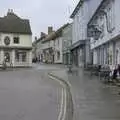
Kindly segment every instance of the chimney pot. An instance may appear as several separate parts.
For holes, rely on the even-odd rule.
[[[40,37],[44,37],[45,35],[45,33],[41,32],[41,33]]]
[[[52,33],[53,32],[53,28],[54,27],[50,26],[48,28],[48,34]]]

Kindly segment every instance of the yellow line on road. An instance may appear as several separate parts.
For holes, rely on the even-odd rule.
[[[67,90],[66,92],[66,87],[63,82],[54,77],[50,75],[48,75],[49,78],[58,82],[62,85],[63,88],[62,89],[61,104],[60,107],[60,112],[58,118],[58,120],[65,120],[66,113],[67,105],[67,94],[66,96],[67,92],[66,94]]]

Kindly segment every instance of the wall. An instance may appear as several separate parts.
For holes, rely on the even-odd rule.
[[[13,38],[16,37],[16,35],[14,34],[8,34],[0,33],[0,46],[5,46],[4,41],[4,39],[7,35],[10,39],[10,43],[9,47],[19,47],[23,48],[21,47],[28,48],[26,47],[32,48],[32,36],[30,35],[17,35],[17,37],[19,36],[20,43],[18,44],[14,44],[14,42]],[[18,65],[19,67],[22,66],[20,67],[27,66],[25,67],[30,66],[32,66],[32,50],[26,50],[27,54],[27,60],[28,61],[24,62],[19,63],[21,62],[16,62],[15,59],[15,51],[13,48],[11,51],[10,49],[10,54],[13,65],[17,67]],[[0,52],[0,62],[1,64],[4,60],[4,49],[1,49]]]
[[[112,33],[107,32],[106,24],[105,26],[105,33],[103,34],[105,34],[103,38],[99,38],[94,44],[91,44],[91,49],[93,49],[100,46],[101,45],[106,43],[111,40],[116,39],[116,36],[117,38],[120,34],[120,17],[119,13],[120,9],[119,4],[120,4],[120,0],[115,0],[115,3],[113,4],[114,6],[113,5],[114,9],[113,7],[114,10],[114,14],[113,12],[114,16],[113,20],[114,24],[114,28],[115,27],[113,31],[112,32]],[[104,21],[105,25],[106,23],[106,21]]]
[[[0,45],[2,46],[6,45],[4,43],[4,39],[7,35],[10,39],[10,46],[14,46],[25,47],[32,47],[32,35],[20,35],[14,34],[8,33],[10,34],[0,33]],[[20,39],[20,43],[18,44],[14,44],[14,42],[13,38],[16,37],[17,35]]]
[[[93,64],[98,64],[97,61],[98,61],[97,58],[97,52],[95,48],[93,51]]]
[[[88,5],[86,1],[85,1],[81,7],[80,8],[80,9],[74,17],[73,20],[73,29],[72,33],[73,37],[73,44],[78,41],[81,40],[82,40],[86,39],[87,35],[86,37],[87,33],[87,28],[88,14]]]
[[[83,3],[83,4],[80,8],[76,15],[74,16],[73,21],[73,33],[72,31],[73,39],[73,44],[79,40],[83,40],[87,39],[87,25],[92,16],[101,2],[103,0],[85,0]]]
[[[72,42],[72,24],[68,25],[65,29],[64,27],[62,35],[63,39],[63,51],[65,51],[71,46]]]
[[[116,51],[118,51],[118,55],[116,55],[116,64],[120,64],[120,39],[118,39],[116,43]]]
[[[55,39],[55,63],[63,63],[63,53],[62,52],[63,48],[62,44],[63,46],[63,38],[61,37],[59,37]],[[57,58],[57,51],[61,52],[60,53],[60,59]]]

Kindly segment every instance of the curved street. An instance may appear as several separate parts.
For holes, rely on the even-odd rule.
[[[0,71],[0,120],[57,120],[59,115],[60,110],[61,98],[62,93],[62,89],[61,85],[57,82],[53,80],[49,79],[47,73],[53,69],[55,70],[57,68],[45,68],[44,66],[44,69],[38,69],[37,66],[33,66],[35,67],[31,69],[18,69],[11,71]]]

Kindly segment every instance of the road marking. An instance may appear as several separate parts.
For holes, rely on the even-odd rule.
[[[54,77],[50,75],[48,75],[50,79],[54,80],[58,82],[63,86],[62,90],[61,103],[60,107],[61,106],[60,108],[60,112],[58,118],[58,120],[65,120],[66,115],[67,103],[67,98],[66,91],[67,93],[66,88],[66,87],[64,83],[56,78],[57,77]]]
[[[64,92],[64,110],[62,120],[65,120],[66,116],[67,104],[67,100],[66,89]]]
[[[58,82],[64,87],[65,87],[64,83],[59,80],[56,78],[50,75],[48,75],[50,79],[54,80]]]
[[[61,80],[60,82],[59,78],[53,77],[55,76],[51,73],[49,73],[48,76],[53,78],[53,80],[55,80],[59,82],[61,85]],[[68,81],[64,81],[69,85],[67,86],[72,87],[71,83]],[[63,85],[63,82],[62,83]]]
[[[62,115],[62,111],[64,110],[62,110],[64,106],[64,89],[62,87],[62,92],[61,101],[60,112],[59,113],[58,120],[61,120]]]

